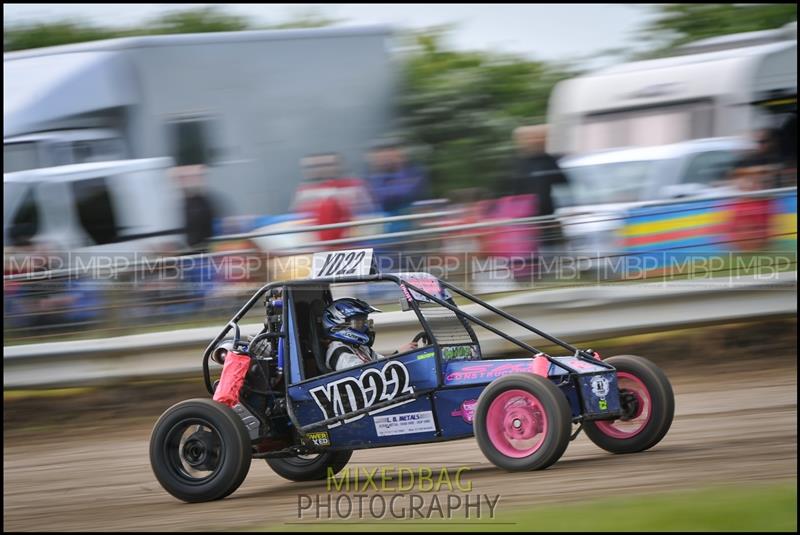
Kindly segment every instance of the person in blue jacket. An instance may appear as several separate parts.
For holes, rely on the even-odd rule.
[[[370,170],[368,181],[373,198],[387,216],[395,216],[407,214],[415,201],[423,200],[429,198],[429,186],[427,178],[421,168],[408,161],[405,147],[398,139],[386,139],[378,142],[372,146],[369,156]],[[395,232],[409,228],[404,222],[390,225],[389,232]]]

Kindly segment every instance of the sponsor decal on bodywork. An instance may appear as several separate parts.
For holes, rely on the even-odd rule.
[[[457,410],[451,412],[451,416],[460,416],[467,423],[471,424],[474,418],[474,415],[477,404],[477,400],[473,399],[463,401]]]
[[[447,300],[447,292],[444,292],[438,280],[430,274],[424,273],[405,273],[397,275],[403,282],[416,287],[440,299]],[[401,283],[400,287],[403,294],[407,301],[415,301],[432,303],[434,301],[427,297]]]
[[[319,432],[312,432],[305,434],[306,438],[312,442],[316,446],[321,447],[325,447],[330,446],[330,439],[328,433],[324,431]]]
[[[410,383],[408,370],[401,362],[392,361],[385,364],[381,369],[375,368],[366,369],[357,377],[347,377],[313,388],[309,392],[323,414],[325,420],[340,416],[384,402],[390,401],[398,397],[408,394],[413,394],[414,390]],[[406,401],[371,411],[368,414],[376,414],[413,400]],[[344,424],[363,418],[363,413],[344,420]],[[340,426],[341,422],[329,424],[329,428]]]
[[[434,431],[436,430],[432,411],[378,416],[374,417],[375,428],[378,436],[389,436]]]
[[[599,375],[592,378],[590,383],[592,392],[598,398],[598,408],[602,411],[608,410],[608,405],[606,399],[610,389],[608,379],[601,375]]]
[[[445,346],[441,348],[443,361],[456,360],[473,360],[477,359],[477,354],[474,346],[468,345],[461,345],[457,346]]]
[[[600,398],[604,398],[608,395],[609,389],[609,381],[603,376],[599,375],[591,378],[591,387],[592,391],[596,396]]]
[[[501,363],[483,362],[479,364],[472,364],[464,366],[447,374],[444,381],[449,382],[472,379],[489,380],[506,375],[514,373],[532,373],[532,360],[526,360],[521,362],[509,362]]]

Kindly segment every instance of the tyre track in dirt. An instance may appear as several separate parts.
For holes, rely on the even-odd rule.
[[[469,467],[462,479],[472,483],[472,494],[500,495],[497,512],[528,505],[635,494],[671,489],[688,489],[714,484],[734,484],[797,479],[797,405],[796,360],[784,359],[766,369],[761,361],[752,360],[752,366],[737,366],[735,372],[704,376],[703,370],[670,374],[676,394],[676,418],[665,440],[650,451],[629,455],[611,455],[597,448],[583,434],[573,441],[560,461],[543,472],[507,473],[495,468],[483,457],[474,440],[357,451],[350,462],[352,467],[428,466],[433,469]],[[49,438],[8,440],[4,447],[4,530],[185,530],[232,529],[265,526],[283,530],[301,521],[317,521],[313,518],[298,519],[298,494],[326,496],[326,483],[292,483],[279,478],[260,460],[254,460],[248,477],[240,489],[226,500],[204,504],[182,504],[162,490],[151,472],[148,457],[149,427],[137,424],[128,428],[122,427],[110,434],[87,433]]]

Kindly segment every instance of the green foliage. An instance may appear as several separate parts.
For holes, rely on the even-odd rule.
[[[435,194],[445,194],[455,188],[482,187],[497,191],[496,184],[510,173],[513,159],[512,130],[519,125],[544,123],[549,92],[559,80],[576,75],[571,70],[519,57],[482,52],[464,52],[449,50],[443,43],[448,27],[440,27],[417,32],[411,36],[414,47],[406,59],[400,103],[401,126],[403,135],[413,144],[428,147],[426,162]]]
[[[284,22],[276,24],[268,25],[263,29],[287,29],[310,28],[315,28],[331,26],[343,22],[343,20],[331,18],[326,16],[318,10],[312,8],[297,12],[288,20]]]
[[[331,19],[313,10],[302,12],[282,23],[254,26],[244,17],[227,13],[216,6],[170,12],[152,19],[139,26],[124,28],[101,28],[87,23],[70,20],[48,23],[21,24],[4,28],[4,52],[114,38],[161,34],[174,34],[220,32],[265,29],[313,28],[332,25],[340,21]]]
[[[246,18],[221,12],[218,7],[208,7],[204,8],[172,12],[156,18],[139,30],[144,33],[170,34],[238,31],[251,29],[250,25]]]
[[[641,31],[641,37],[653,44],[652,48],[645,54],[651,57],[664,55],[676,47],[701,39],[730,34],[778,28],[797,19],[797,4],[668,4],[656,6],[658,16]]]
[[[4,51],[10,51],[68,44],[96,40],[106,39],[119,36],[119,32],[105,28],[100,28],[77,21],[66,20],[61,22],[49,23],[28,24],[8,28],[4,26]]]

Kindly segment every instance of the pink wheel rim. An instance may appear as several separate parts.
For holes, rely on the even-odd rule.
[[[489,439],[494,447],[502,454],[514,458],[523,458],[535,453],[542,445],[547,434],[547,420],[545,408],[537,397],[523,390],[515,389],[501,393],[491,403],[488,409],[486,420],[486,427]]]
[[[628,372],[618,372],[617,376],[620,393],[627,392],[633,395],[636,399],[638,407],[634,414],[630,418],[611,421],[596,421],[596,427],[610,437],[618,439],[629,439],[640,433],[646,426],[650,420],[652,409],[652,400],[648,390],[641,380]]]

